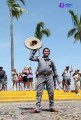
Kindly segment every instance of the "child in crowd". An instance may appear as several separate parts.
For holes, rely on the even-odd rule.
[[[23,90],[22,85],[22,74],[20,72],[18,75],[18,82],[19,90]]]

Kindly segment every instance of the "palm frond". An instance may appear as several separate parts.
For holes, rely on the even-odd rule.
[[[68,33],[67,37],[69,37],[73,35],[74,37],[74,41],[75,39],[74,43],[79,40],[80,40],[81,43],[81,16],[80,14],[80,19],[79,19],[77,14],[73,14],[75,13],[71,10],[69,10],[69,12],[71,15],[73,23],[75,27],[76,28],[71,29]]]
[[[17,3],[17,0],[7,0],[7,2],[9,6],[15,3]],[[18,0],[24,5],[25,5],[25,1],[23,0]]]
[[[72,28],[74,29],[69,30],[67,37],[70,37],[76,33],[76,28]]]
[[[74,36],[75,41],[74,42],[74,43],[78,41],[79,40],[79,36],[78,31]]]
[[[43,32],[41,33],[47,36],[48,38],[51,34],[50,30],[46,28],[47,29],[44,29],[40,32]]]
[[[21,4],[22,2],[24,6],[25,5],[25,1],[24,0],[20,0]]]
[[[43,28],[44,26],[44,22],[40,21],[42,22],[40,22],[36,25],[39,26]]]
[[[29,14],[29,11],[20,7],[14,7],[16,8],[18,12],[24,12],[28,14]]]
[[[35,32],[35,37],[39,38],[40,40],[41,36],[40,33],[44,26],[44,22],[39,22],[36,27]]]
[[[28,13],[30,12],[25,9],[21,8],[21,7],[17,2],[16,4],[17,0],[7,0],[8,5],[10,9],[12,12],[13,17],[16,17],[18,19],[22,14],[24,12],[28,14],[30,14]],[[25,5],[25,4],[24,0],[18,0],[21,2]]]
[[[17,19],[21,16],[22,12],[20,9],[21,9],[20,5],[18,4],[13,4],[12,8],[10,9],[12,9],[12,13],[13,17],[16,17]]]
[[[44,22],[39,22],[36,27],[35,32],[35,37],[36,37],[41,40],[42,40],[43,36],[46,35],[48,37],[51,35],[50,30],[46,28],[44,30]]]
[[[74,36],[75,40],[74,43],[76,43],[79,39],[81,44],[81,35],[78,34],[78,31]]]
[[[78,27],[78,31],[81,31],[81,16],[80,14],[79,26]]]
[[[15,2],[15,0],[7,0],[8,7],[11,8],[12,6]]]
[[[42,40],[43,36],[44,35],[40,32],[41,33],[37,35],[37,38],[40,40]]]
[[[74,26],[77,26],[77,28],[79,23],[78,16],[79,15],[73,14],[75,13],[71,10],[69,10],[69,12],[71,15]]]

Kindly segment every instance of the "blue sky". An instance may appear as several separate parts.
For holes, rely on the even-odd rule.
[[[72,20],[70,15],[68,12],[70,9],[80,16],[81,6],[81,1],[79,0],[26,0],[26,6],[21,6],[24,8],[28,10],[30,14],[28,15],[24,13],[20,18],[19,20],[14,19],[13,24],[14,22],[14,57],[15,67],[17,70],[17,72],[21,72],[24,66],[30,67],[29,66],[31,65],[33,69],[33,73],[35,73],[35,68],[36,70],[37,63],[29,61],[29,53],[28,55],[29,50],[24,46],[24,42],[26,38],[28,38],[32,36],[34,36],[35,29],[38,22],[42,21],[45,23],[45,27],[49,28],[51,32],[51,36],[49,38],[45,37],[44,36],[42,40],[43,44],[43,48],[41,48],[41,56],[42,54],[42,49],[45,47],[49,47],[51,51],[50,57],[53,59],[57,68],[58,73],[60,77],[60,80],[62,80],[61,75],[63,71],[67,65],[71,66],[72,64],[74,70],[78,68],[81,69],[81,58],[80,53],[81,49],[81,45],[79,41],[75,44],[74,43],[74,39],[73,37],[67,38],[67,34],[68,32],[73,26]],[[4,66],[3,67],[6,72],[8,76],[8,87],[10,90],[11,86],[11,82],[10,75],[11,75],[10,70],[11,69],[10,62],[10,20],[9,11],[6,0],[2,0],[0,6],[0,50],[0,66]],[[59,7],[60,2],[61,3],[64,3],[64,8]],[[66,6],[66,4],[71,4],[70,8]],[[73,81],[71,87],[73,90]]]

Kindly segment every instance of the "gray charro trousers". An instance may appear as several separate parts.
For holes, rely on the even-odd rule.
[[[44,87],[46,83],[46,87],[48,92],[49,98],[49,109],[53,109],[54,107],[54,85],[53,76],[51,75],[46,76],[42,75],[38,75],[37,84],[37,88],[36,101],[36,108],[34,109],[39,110],[40,110],[41,105],[41,101],[42,95],[44,88]]]

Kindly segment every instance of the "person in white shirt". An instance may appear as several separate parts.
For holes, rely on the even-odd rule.
[[[65,92],[69,92],[70,90],[71,78],[71,72],[73,72],[72,68],[71,70],[69,70],[69,66],[66,66],[65,70],[64,70],[62,75],[63,79],[62,83],[63,81],[63,89]]]
[[[78,96],[81,94],[79,93],[80,83],[79,74],[77,70],[75,70],[75,72],[72,77],[73,77],[75,87],[75,91]]]

